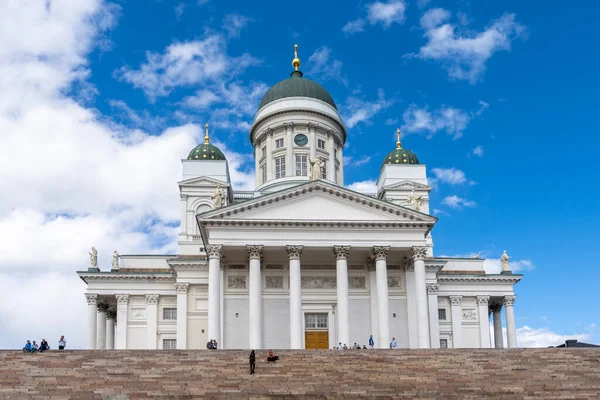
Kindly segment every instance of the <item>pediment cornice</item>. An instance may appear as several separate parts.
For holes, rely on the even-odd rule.
[[[393,184],[387,185],[383,187],[383,190],[388,191],[392,190],[399,191],[412,191],[413,189],[418,190],[424,190],[429,191],[433,188],[427,185],[412,181],[408,180],[397,182]]]
[[[188,179],[187,180],[179,181],[178,184],[181,187],[189,186],[200,187],[206,186],[207,187],[213,187],[218,184],[225,188],[231,186],[224,181],[223,181],[206,176],[197,177]]]
[[[509,275],[452,275],[438,274],[437,279],[440,282],[496,282],[516,284],[522,279],[522,275],[515,274]]]

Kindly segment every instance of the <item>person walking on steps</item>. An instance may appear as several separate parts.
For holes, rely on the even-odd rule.
[[[252,350],[249,356],[250,369],[250,373],[252,376],[255,372],[255,365],[256,357],[255,352],[256,351]]]
[[[374,342],[373,335],[370,335],[369,341],[368,344],[369,342],[369,346],[372,350],[373,349],[375,344]]]

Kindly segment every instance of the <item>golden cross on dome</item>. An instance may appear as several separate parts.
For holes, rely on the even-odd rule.
[[[209,125],[207,122],[205,125],[205,144],[209,144]]]
[[[297,72],[301,62],[299,58],[298,57],[298,46],[296,43],[294,46],[294,58],[292,62],[292,64],[294,67]]]
[[[401,142],[400,140],[401,130],[402,129],[398,128],[396,133],[397,139],[397,148],[401,148]]]

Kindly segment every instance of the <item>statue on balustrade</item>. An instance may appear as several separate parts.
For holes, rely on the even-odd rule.
[[[322,179],[323,173],[323,165],[322,161],[318,158],[310,159],[309,181]]]
[[[92,269],[93,268],[98,268],[98,262],[97,264],[98,258],[98,253],[95,247],[92,247],[90,254],[89,252],[90,257],[90,261]]]
[[[221,207],[225,206],[225,194],[223,190],[220,185],[217,185],[213,194],[210,199],[213,201],[213,209],[221,208]]]

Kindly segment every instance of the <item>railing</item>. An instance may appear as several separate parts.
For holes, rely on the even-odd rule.
[[[254,191],[234,191],[233,194],[233,198],[236,199],[250,199],[254,198]]]

